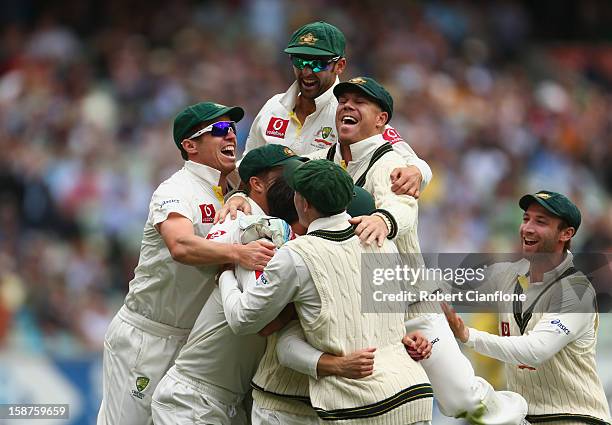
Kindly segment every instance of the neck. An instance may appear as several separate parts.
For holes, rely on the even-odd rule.
[[[221,187],[224,194],[227,193],[227,174],[223,174],[223,172],[220,176],[218,185]]]
[[[304,118],[316,111],[316,107],[315,100],[303,97],[300,93],[297,99],[294,111],[298,117],[298,118],[302,124],[304,120]]]
[[[339,145],[340,147],[340,151],[342,159],[347,163],[351,161],[352,161],[352,154],[350,148],[350,144],[344,144],[340,143]]]
[[[530,280],[533,282],[543,282],[543,275],[559,266],[565,257],[565,252],[558,252],[537,256],[530,260]]]

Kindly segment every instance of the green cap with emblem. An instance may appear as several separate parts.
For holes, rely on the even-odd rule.
[[[285,146],[277,144],[268,144],[249,151],[242,160],[238,168],[238,172],[242,181],[247,185],[250,178],[267,169],[277,166],[286,166],[293,162],[297,166],[308,159],[296,155],[291,149]]]
[[[324,159],[308,161],[294,168],[286,168],[285,172],[285,176],[290,187],[300,194],[322,214],[329,215],[334,215],[346,210],[353,199],[354,189],[354,184],[352,179],[348,173],[340,166],[330,161]]]
[[[326,56],[344,56],[346,44],[344,34],[336,27],[324,21],[319,21],[304,25],[294,32],[284,52],[293,55]]]
[[[353,217],[361,216],[366,215],[371,215],[376,209],[375,201],[372,195],[366,190],[359,186],[354,186],[354,191],[352,199],[350,203],[347,208],[347,213]]]
[[[581,223],[581,214],[577,206],[566,197],[564,195],[554,192],[542,190],[534,194],[528,194],[523,196],[519,201],[519,206],[526,211],[531,203],[536,202],[550,212],[566,221],[569,226],[573,227],[577,231]]]
[[[359,91],[365,94],[380,106],[382,110],[389,114],[387,122],[390,121],[393,113],[393,100],[390,94],[382,85],[372,78],[368,77],[356,77],[344,82],[340,83],[335,86],[333,92],[337,99],[342,94],[348,91]]]
[[[173,127],[173,135],[174,141],[178,148],[181,149],[181,144],[183,140],[191,136],[193,128],[197,125],[206,121],[210,121],[222,116],[227,115],[233,121],[238,122],[244,117],[244,111],[241,107],[235,106],[227,106],[212,102],[201,102],[187,107],[183,110],[175,117]]]

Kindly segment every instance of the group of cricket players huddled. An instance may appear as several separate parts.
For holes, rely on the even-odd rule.
[[[401,312],[364,313],[361,307],[362,258],[393,258],[401,253],[419,254],[418,199],[432,177],[431,171],[391,125],[394,99],[376,79],[363,76],[339,82],[347,63],[344,35],[336,26],[319,20],[295,30],[286,48],[296,80],[287,91],[270,98],[253,121],[243,157],[237,166],[236,124],[245,115],[244,109],[206,101],[186,107],[175,117],[172,136],[185,162],[183,167],[160,185],[152,196],[138,263],[125,302],[110,324],[105,339],[103,363],[103,398],[98,417],[98,425],[173,424],[432,424],[434,400],[443,415],[483,425],[511,425],[543,422],[558,424],[610,424],[610,411],[595,365],[598,311],[583,308],[596,297],[588,278],[574,267],[569,247],[582,219],[579,209],[564,195],[545,190],[523,196],[517,205],[524,218],[518,232],[524,259],[489,266],[490,278],[499,289],[524,294],[526,300],[499,314],[499,336],[467,327],[452,307],[432,301],[407,302]],[[497,391],[476,373],[460,348],[460,344],[505,363],[507,390]],[[582,288],[580,297],[568,295],[558,308],[549,308],[554,287]],[[435,283],[415,282],[418,290],[434,294],[441,290]]]

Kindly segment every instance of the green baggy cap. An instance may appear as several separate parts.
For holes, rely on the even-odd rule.
[[[304,25],[294,32],[284,52],[293,55],[328,56],[344,56],[346,42],[343,33],[336,27],[328,23],[322,21],[318,21]]]
[[[382,110],[387,112],[389,116],[387,122],[390,121],[393,113],[393,100],[391,96],[388,92],[382,85],[372,78],[366,77],[356,77],[344,82],[340,83],[335,86],[333,92],[336,98],[347,91],[355,90],[356,89],[362,92],[371,98],[380,106]]]
[[[331,215],[337,214],[347,209],[353,198],[353,192],[354,184],[352,179],[348,173],[338,165],[328,160],[321,159],[308,161],[292,169],[287,167],[285,171],[285,176],[290,187],[300,194],[322,214]]]
[[[203,122],[213,120],[226,114],[233,121],[238,122],[244,117],[244,111],[241,107],[235,106],[230,107],[212,102],[202,102],[187,107],[183,110],[175,117],[173,127],[173,135],[174,141],[178,148],[181,149],[181,142],[192,134],[189,132],[197,125]]]
[[[581,223],[581,214],[576,205],[563,195],[555,192],[547,191],[543,190],[533,194],[524,195],[519,201],[519,206],[526,211],[531,203],[536,202],[553,214],[561,218],[567,222],[569,226],[573,227],[577,231]]]
[[[296,155],[291,149],[285,146],[277,144],[269,144],[249,151],[244,157],[238,168],[238,172],[242,181],[247,185],[250,178],[267,169],[277,166],[286,165],[290,162],[295,162],[297,166],[308,159]]]

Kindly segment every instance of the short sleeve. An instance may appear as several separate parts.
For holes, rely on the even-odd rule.
[[[152,223],[154,226],[166,220],[171,213],[176,213],[194,222],[194,214],[188,198],[181,189],[167,182],[163,182],[153,194],[150,205],[150,215]]]

